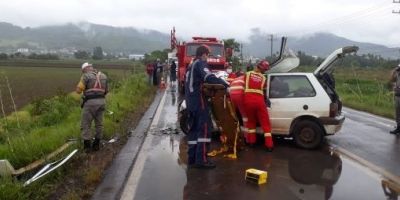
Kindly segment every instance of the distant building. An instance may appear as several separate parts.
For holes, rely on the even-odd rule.
[[[144,59],[144,55],[142,54],[131,54],[128,56],[129,60],[140,60]]]
[[[27,48],[20,48],[16,50],[18,51],[16,52],[25,54],[29,53],[29,49]]]

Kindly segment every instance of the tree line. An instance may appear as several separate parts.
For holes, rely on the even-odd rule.
[[[4,53],[0,53],[0,60],[17,59],[21,58],[26,59],[50,60],[59,60],[60,58],[61,57],[57,54],[53,53],[42,53],[44,54],[36,53],[31,53],[27,55],[23,53],[19,52],[14,53],[10,54]],[[103,51],[101,47],[100,48],[99,46],[94,48],[92,53],[84,50],[79,50],[75,52],[74,53],[74,57],[77,59],[89,59],[91,58],[95,60],[99,60],[107,58],[110,58],[110,56],[105,56]]]

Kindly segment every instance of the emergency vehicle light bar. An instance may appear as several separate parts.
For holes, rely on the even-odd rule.
[[[193,37],[192,36],[193,40],[198,41],[206,41],[213,42],[217,42],[217,38],[213,37]]]

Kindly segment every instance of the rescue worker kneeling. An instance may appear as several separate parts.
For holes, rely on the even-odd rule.
[[[265,93],[266,83],[266,79],[264,75],[265,71],[269,70],[269,64],[266,60],[262,60],[257,64],[256,68],[252,71],[247,72],[245,78],[244,101],[245,110],[248,121],[245,125],[247,129],[246,142],[251,145],[255,144],[256,140],[256,125],[258,120],[264,132],[265,146],[269,152],[273,150],[273,142],[271,132],[271,128],[269,116],[267,109],[266,98]]]
[[[218,78],[213,74],[212,74],[208,68],[207,59],[210,52],[209,48],[204,45],[201,46],[196,49],[196,58],[187,70],[185,84],[185,97],[189,114],[188,122],[189,126],[188,141],[188,164],[190,167],[203,168],[215,168],[215,164],[210,161],[207,156],[211,139],[211,126],[212,126],[209,108],[207,101],[202,93],[202,86],[204,82],[214,84],[221,84],[228,88],[228,86],[223,80]]]

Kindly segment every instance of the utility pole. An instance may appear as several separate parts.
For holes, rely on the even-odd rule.
[[[393,10],[392,9],[392,13],[396,14],[400,14],[400,10],[397,11]],[[395,1],[397,0],[393,0],[393,3],[400,3],[400,0]]]
[[[271,52],[270,50],[271,55],[271,59],[272,59],[273,51],[273,34],[270,34],[270,42]]]
[[[269,39],[270,42],[270,54],[272,60],[273,58],[273,43],[276,39],[272,33],[271,35],[270,33],[268,41]]]

